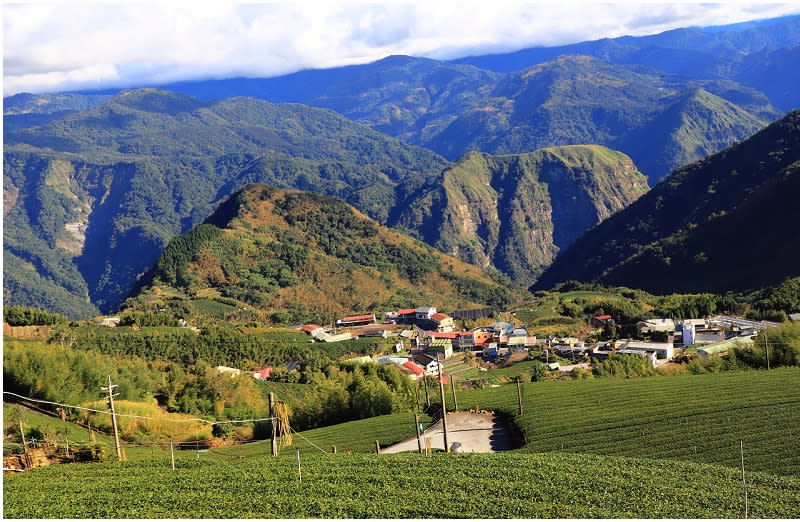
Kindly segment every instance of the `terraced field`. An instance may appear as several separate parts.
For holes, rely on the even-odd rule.
[[[782,368],[773,370],[646,378],[637,380],[615,379],[529,383],[523,385],[524,414],[514,419],[526,439],[525,452],[563,452],[678,459],[736,467],[741,465],[739,442],[744,441],[746,469],[800,476],[800,368]],[[459,392],[459,408],[491,409],[513,415],[518,414],[518,398],[515,384],[494,388]]]
[[[8,518],[471,518],[743,518],[741,479],[738,469],[683,462],[567,454],[434,454],[428,457],[417,454],[376,455],[301,453],[300,474],[294,451],[275,458],[264,456],[220,463],[181,457],[174,472],[168,459],[145,462],[57,466],[4,477],[4,516]],[[774,476],[766,473],[748,473],[749,517],[770,518],[793,518],[800,510],[800,479]]]

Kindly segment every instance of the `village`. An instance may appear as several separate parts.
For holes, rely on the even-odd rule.
[[[391,339],[392,354],[365,355],[349,358],[346,362],[366,364],[394,364],[412,380],[441,377],[443,384],[448,384],[445,369],[452,358],[463,359],[462,353],[472,353],[490,365],[501,364],[516,353],[542,354],[548,371],[567,373],[576,369],[591,370],[593,361],[602,361],[616,355],[636,356],[646,360],[655,368],[682,358],[726,356],[732,347],[751,345],[756,334],[762,329],[778,327],[777,323],[722,316],[675,321],[667,318],[653,318],[636,323],[640,339],[614,339],[592,342],[573,337],[538,337],[523,325],[515,326],[509,322],[498,321],[468,329],[457,329],[457,319],[428,306],[387,312],[380,319],[375,313],[344,317],[329,325],[307,324],[294,327],[310,336],[310,342],[331,343],[367,337]],[[591,317],[591,325],[599,330],[615,320],[609,314]],[[249,373],[257,380],[270,379],[272,367]],[[217,366],[218,371],[239,375],[241,370]],[[488,323],[490,310],[482,313]]]

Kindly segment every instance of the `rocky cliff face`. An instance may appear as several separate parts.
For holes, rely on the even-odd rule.
[[[470,153],[444,172],[438,185],[429,192],[420,196],[400,220],[401,226],[416,230],[426,241],[455,256],[483,267],[493,266],[519,282],[530,283],[548,266],[559,250],[569,246],[588,229],[634,201],[648,190],[647,180],[624,154],[598,146],[568,146],[541,149],[529,154],[495,156],[479,153]]]

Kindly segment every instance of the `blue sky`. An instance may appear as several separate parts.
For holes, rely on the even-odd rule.
[[[97,0],[89,4],[29,2],[3,5],[3,96],[24,92],[53,92],[72,89],[156,84],[185,79],[273,76],[308,68],[320,68],[370,62],[395,53],[444,59],[545,45],[556,45],[606,37],[652,34],[677,27],[715,25],[800,13],[800,4],[730,3],[723,4],[643,2],[608,3],[559,1],[532,3],[500,1],[351,2],[240,3],[224,2],[124,3]]]

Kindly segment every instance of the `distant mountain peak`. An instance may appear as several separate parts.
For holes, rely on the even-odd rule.
[[[184,112],[191,112],[205,105],[195,98],[185,95],[157,88],[148,87],[138,89],[124,90],[106,103],[122,105],[148,112],[161,113],[171,115],[175,115]]]

